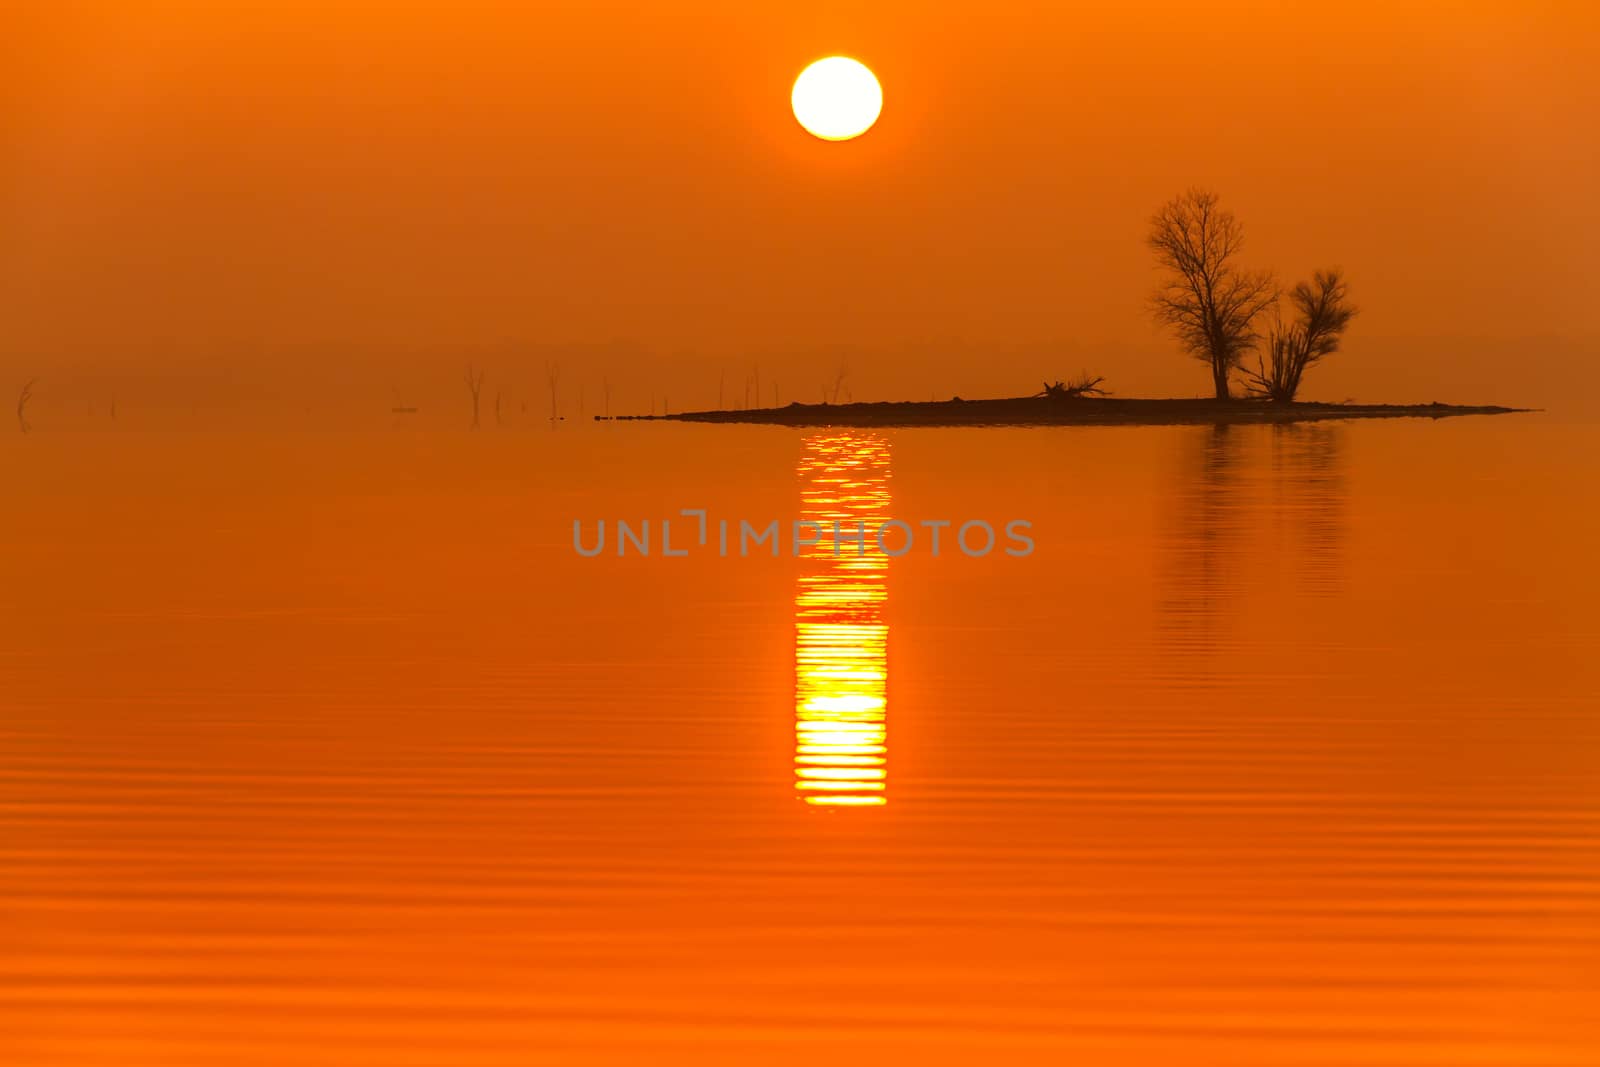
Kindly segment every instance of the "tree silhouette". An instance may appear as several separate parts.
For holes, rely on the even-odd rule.
[[[560,377],[560,364],[552,362],[546,362],[546,377],[550,393],[551,411],[550,417],[553,422],[559,418],[558,407],[558,389]]]
[[[31,378],[22,386],[16,408],[16,412],[21,432],[27,435],[31,430],[31,425],[26,418],[25,411],[32,397],[33,386],[37,383],[37,378]]]
[[[1348,288],[1340,269],[1315,272],[1312,282],[1299,282],[1288,296],[1297,313],[1295,321],[1287,325],[1279,321],[1270,331],[1265,362],[1258,353],[1256,369],[1246,372],[1251,393],[1278,402],[1294,401],[1306,369],[1339,349],[1345,331],[1359,310],[1348,303]]]
[[[842,358],[831,386],[825,382],[822,387],[823,403],[828,404],[837,404],[843,391],[849,375],[848,360]]]
[[[480,425],[480,397],[485,375],[483,371],[477,370],[469,363],[466,368],[465,381],[470,393],[472,408],[472,427],[475,431]]]
[[[1243,245],[1243,230],[1232,212],[1220,207],[1218,194],[1202,189],[1191,189],[1164,205],[1152,218],[1147,242],[1167,274],[1153,298],[1154,318],[1172,329],[1184,351],[1210,366],[1216,399],[1229,399],[1229,374],[1261,339],[1255,321],[1277,301],[1277,290],[1270,271],[1246,271],[1235,260]]]

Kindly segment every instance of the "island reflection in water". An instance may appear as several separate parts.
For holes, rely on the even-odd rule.
[[[875,806],[887,803],[887,626],[885,619],[888,559],[873,539],[879,524],[890,518],[890,450],[887,441],[872,433],[837,431],[808,436],[798,470],[801,487],[801,520],[818,525],[817,543],[804,549],[796,596],[796,722],[795,785],[798,797],[809,805]],[[834,523],[840,535],[835,545]]]

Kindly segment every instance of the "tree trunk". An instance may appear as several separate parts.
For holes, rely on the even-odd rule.
[[[1219,362],[1213,362],[1213,375],[1216,400],[1230,400],[1228,368]]]

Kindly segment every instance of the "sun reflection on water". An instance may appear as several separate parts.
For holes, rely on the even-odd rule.
[[[796,596],[796,792],[808,805],[873,806],[887,803],[887,625],[884,619],[888,560],[872,539],[877,526],[889,518],[889,445],[881,436],[857,431],[834,431],[807,437],[798,471],[801,484],[801,519],[819,525],[818,543],[805,548]],[[835,545],[834,523],[841,533]],[[864,524],[866,535],[854,541]]]

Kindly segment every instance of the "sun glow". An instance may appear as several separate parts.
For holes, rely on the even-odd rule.
[[[882,110],[883,100],[881,86],[872,71],[856,60],[839,55],[814,62],[804,70],[794,84],[791,100],[794,113],[801,126],[818,138],[833,141],[847,140],[860,136],[875,124]]]

